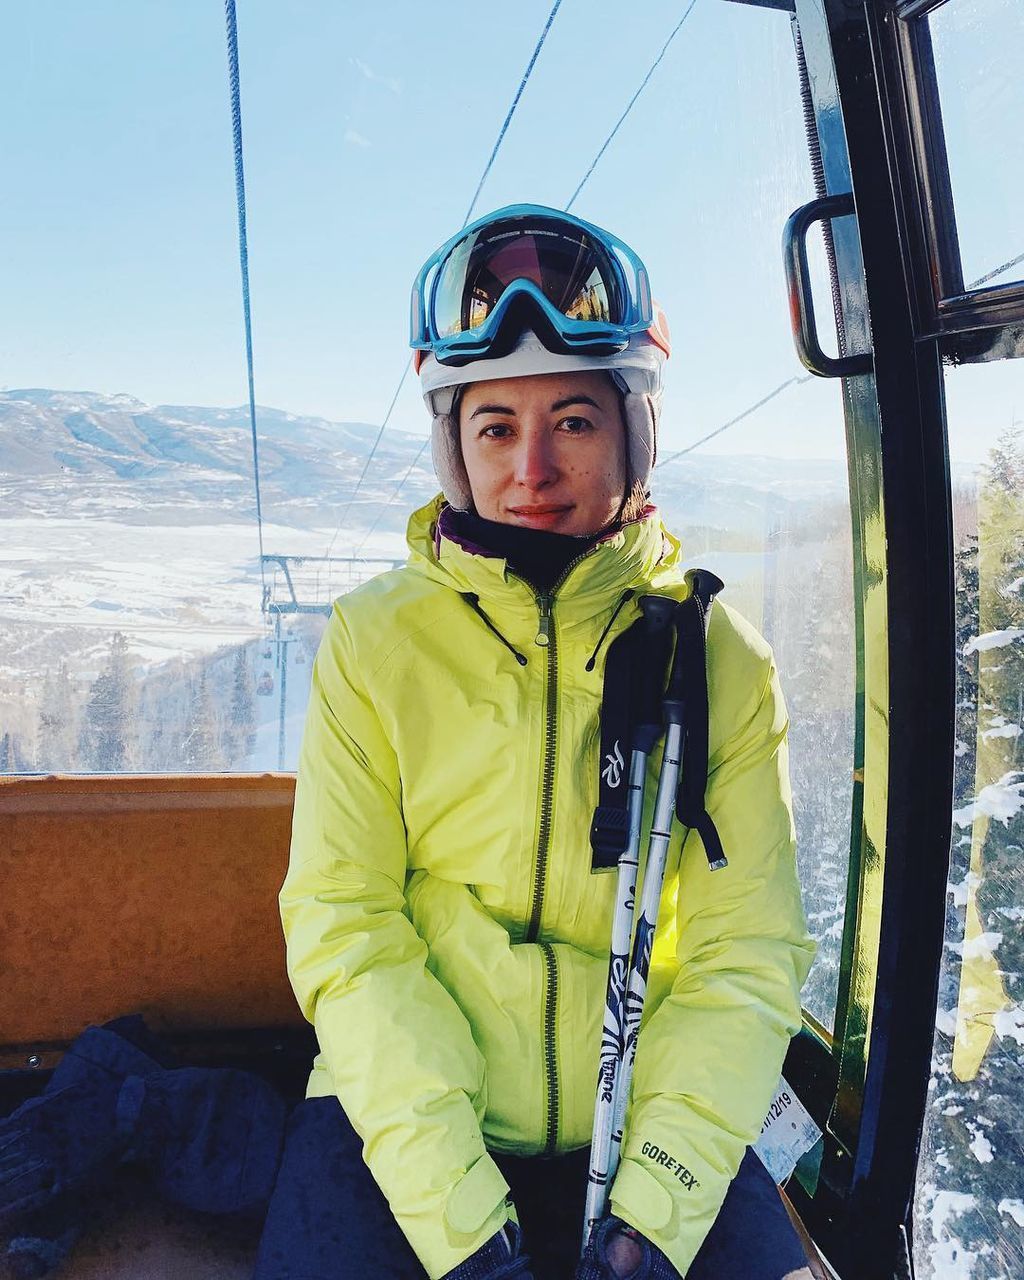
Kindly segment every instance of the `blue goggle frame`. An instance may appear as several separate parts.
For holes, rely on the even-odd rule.
[[[462,363],[487,355],[498,340],[510,311],[526,303],[536,309],[563,350],[606,354],[626,348],[632,335],[649,330],[654,320],[649,278],[643,262],[627,244],[603,229],[571,215],[543,206],[523,203],[507,206],[475,221],[450,238],[428,258],[416,276],[411,297],[411,347],[420,352],[431,352],[440,363]],[[519,279],[507,286],[483,324],[477,328],[446,336],[439,334],[433,317],[436,289],[442,267],[455,249],[466,239],[491,224],[517,218],[551,222],[588,235],[603,252],[615,275],[624,314],[620,323],[572,319],[556,308],[532,280]]]

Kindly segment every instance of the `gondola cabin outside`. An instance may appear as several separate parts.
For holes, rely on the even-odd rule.
[[[138,1011],[184,1062],[250,1067],[298,1098],[313,1045],[288,988],[275,898],[286,864],[295,768],[317,645],[333,600],[403,559],[406,516],[435,494],[417,388],[405,368],[407,284],[426,247],[465,214],[533,198],[615,227],[643,251],[674,331],[653,495],[688,558],[722,576],[729,599],[772,643],[789,707],[792,782],[804,905],[818,948],[784,1079],[816,1127],[780,1177],[809,1238],[810,1266],[843,1279],[1007,1280],[1024,1275],[1024,932],[1024,154],[1024,10],[1018,0],[699,0],[688,6],[533,2],[496,12],[400,4],[396,22],[371,8],[317,3],[296,14],[239,4],[240,98],[223,81],[224,33],[218,5],[83,7],[65,1],[12,15],[3,50],[8,195],[0,210],[7,296],[0,409],[0,889],[4,983],[0,1036],[4,1113],[37,1092],[83,1027]],[[58,1224],[52,1262],[70,1277],[248,1276],[258,1228],[166,1209],[126,1175],[78,1221]],[[242,229],[245,307],[239,308],[236,224]]]

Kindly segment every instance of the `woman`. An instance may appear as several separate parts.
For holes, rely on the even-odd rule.
[[[600,707],[606,654],[650,592],[684,598],[680,549],[647,501],[668,342],[637,255],[608,233],[550,209],[516,205],[475,223],[429,258],[413,290],[413,348],[433,426],[433,460],[444,493],[410,519],[410,562],[338,600],[316,662],[298,779],[290,870],[280,896],[291,980],[322,1049],[292,1126],[256,1269],[258,1279],[350,1277],[640,1276],[767,1280],[802,1274],[803,1256],[770,1179],[746,1148],[757,1136],[800,1014],[799,990],[812,958],[797,890],[785,751],[787,722],[769,649],[741,618],[716,603],[709,630],[710,778],[705,801],[730,858],[728,868],[711,876],[696,833],[675,831],[621,1164],[610,1194],[611,1211],[577,1261],[615,879],[591,873],[590,825],[597,794]]]

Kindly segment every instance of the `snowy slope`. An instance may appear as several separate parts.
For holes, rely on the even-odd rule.
[[[0,518],[54,516],[114,519],[126,524],[215,524],[252,521],[254,510],[250,423],[247,409],[147,405],[126,395],[28,389],[0,392]],[[846,479],[840,463],[808,461],[797,464],[768,458],[691,455],[655,471],[655,495],[672,524],[682,527],[707,527],[760,536],[768,523],[793,522],[817,504],[843,495]],[[348,503],[378,431],[372,424],[330,422],[259,407],[257,422],[264,515],[277,524],[307,529],[332,529]],[[390,428],[384,435],[350,513],[354,527],[365,527],[376,519],[423,446],[423,436]],[[429,498],[436,488],[426,450],[396,500],[388,507],[379,527],[401,533],[409,508]]]

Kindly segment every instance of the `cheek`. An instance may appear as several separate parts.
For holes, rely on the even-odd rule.
[[[473,489],[483,491],[493,487],[495,480],[493,464],[489,466],[486,459],[481,458],[478,452],[468,457],[464,456],[468,476]]]
[[[481,456],[481,452],[470,443],[469,448],[463,447],[463,457],[473,504],[478,513],[486,518],[493,518],[499,499],[502,486],[499,470],[495,465],[494,460]]]
[[[628,471],[624,448],[621,442],[615,447],[611,448],[602,454],[600,462],[600,470],[606,491],[621,497],[627,488],[628,478]]]
[[[473,439],[468,440],[464,438],[460,442],[461,454],[466,471],[471,481],[483,474],[484,470],[478,447]]]
[[[593,446],[584,455],[577,455],[575,461],[577,470],[595,480],[599,479],[611,485],[625,485],[627,467],[623,442],[605,436],[595,439]]]

